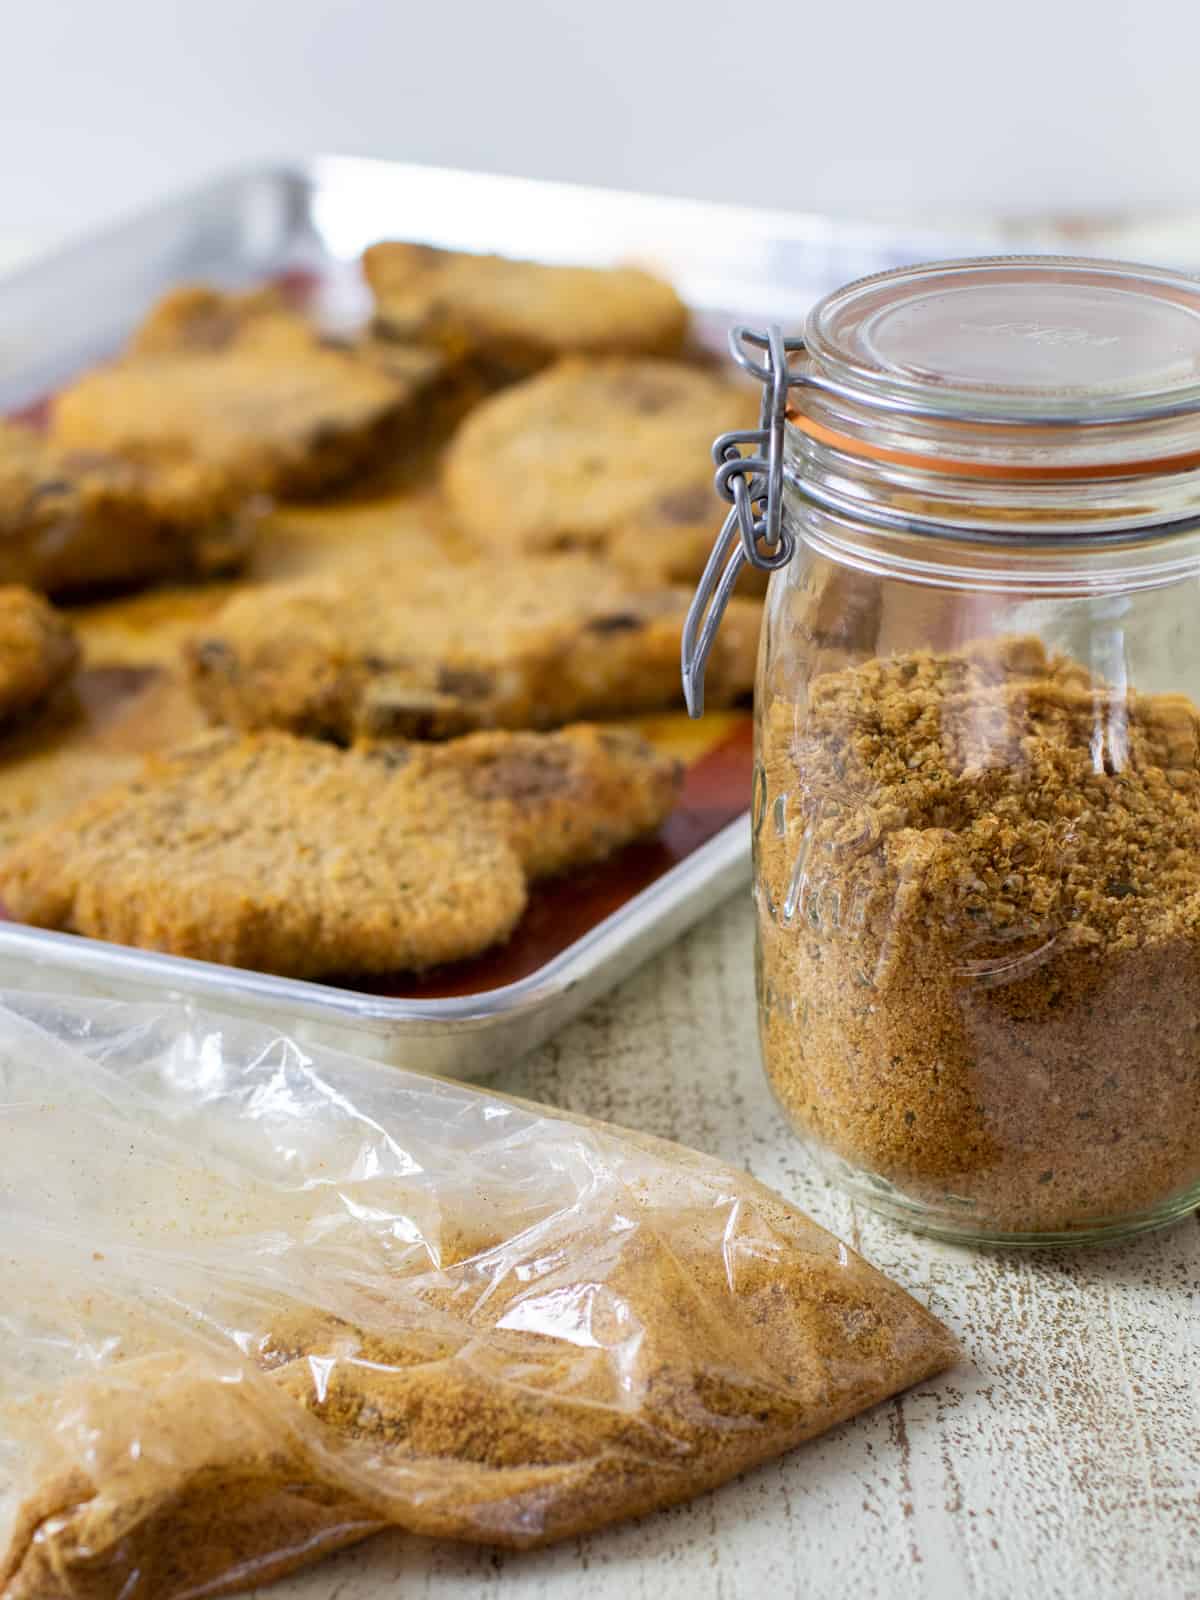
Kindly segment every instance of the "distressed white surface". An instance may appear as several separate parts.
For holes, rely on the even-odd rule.
[[[386,1536],[268,1591],[282,1600],[465,1600],[498,1595],[510,1600],[738,1600],[791,1596],[955,1600],[1173,1600],[1200,1595],[1200,1231],[1196,1217],[1125,1246],[1059,1255],[988,1255],[920,1240],[852,1205],[815,1176],[775,1110],[758,1061],[751,962],[752,919],[743,895],[526,1062],[495,1079],[495,1087],[702,1147],[748,1170],[795,1201],[933,1307],[960,1334],[967,1356],[960,1368],[688,1506],[543,1552],[514,1557]]]

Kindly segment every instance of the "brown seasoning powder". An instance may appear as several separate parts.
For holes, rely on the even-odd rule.
[[[2,1600],[169,1600],[241,1590],[271,1580],[384,1527],[512,1548],[536,1546],[679,1502],[716,1485],[952,1364],[954,1340],[930,1313],[836,1240],[752,1180],[730,1173],[724,1203],[664,1206],[626,1189],[618,1212],[577,1239],[565,1214],[503,1240],[440,1218],[433,1266],[419,1249],[386,1298],[364,1299],[362,1325],[305,1305],[268,1309],[260,1329],[237,1335],[247,1359],[213,1341],[128,1359],[34,1401],[29,1424],[43,1453],[0,1566]],[[681,1181],[702,1159],[645,1136],[621,1133],[626,1145],[674,1163]]]
[[[1186,697],[1118,691],[1032,638],[1001,638],[944,655],[912,651],[813,679],[806,705],[778,699],[760,709],[760,791],[756,803],[762,1033],[767,1072],[786,1111],[803,1134],[870,1177],[885,1179],[934,1223],[1004,1233],[1067,1231],[1156,1211],[1200,1180],[1200,713]]]

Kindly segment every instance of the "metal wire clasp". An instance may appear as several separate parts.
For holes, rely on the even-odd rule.
[[[790,388],[806,380],[790,368],[788,354],[805,348],[801,338],[785,339],[779,326],[773,325],[764,333],[740,325],[731,330],[728,343],[735,362],[764,385],[759,430],[723,433],[713,444],[716,492],[732,505],[703,572],[685,622],[682,637],[682,671],[685,700],[690,717],[704,713],[704,670],[724,611],[744,564],[770,571],[787,565],[794,551],[794,538],[781,525],[785,419]],[[742,454],[743,445],[759,453]],[[765,362],[757,358],[756,352],[766,352]]]

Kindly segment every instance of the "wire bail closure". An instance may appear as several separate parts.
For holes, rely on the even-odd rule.
[[[744,565],[771,572],[787,565],[795,550],[794,536],[782,527],[784,435],[789,389],[807,380],[789,367],[788,354],[805,349],[803,338],[785,339],[778,324],[763,332],[739,324],[729,332],[729,349],[735,362],[763,385],[759,430],[727,432],[718,437],[713,446],[716,491],[731,506],[700,579],[684,625],[682,640],[682,677],[687,711],[693,719],[704,713],[704,670],[723,614]],[[757,358],[757,352],[765,352],[766,361]],[[756,453],[743,454],[744,445]]]

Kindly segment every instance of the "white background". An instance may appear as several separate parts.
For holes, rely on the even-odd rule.
[[[218,169],[254,158],[323,148],[848,214],[881,215],[1200,205],[1200,0],[768,0],[757,6],[696,0],[223,0],[0,0],[0,228],[42,233],[75,229]]]

